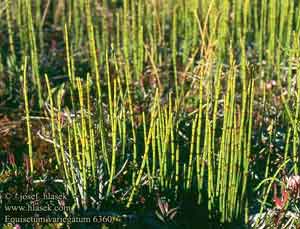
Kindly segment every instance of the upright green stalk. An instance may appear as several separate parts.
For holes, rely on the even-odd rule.
[[[31,130],[30,115],[28,98],[28,94],[27,87],[28,87],[27,82],[27,59],[25,56],[25,61],[23,67],[23,75],[22,79],[23,83],[23,90],[25,106],[26,117],[27,131],[27,141],[29,153],[30,169],[30,174],[33,175],[33,154],[32,143]]]

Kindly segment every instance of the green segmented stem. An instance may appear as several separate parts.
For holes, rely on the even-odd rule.
[[[30,116],[29,103],[28,99],[28,95],[27,86],[28,88],[27,81],[27,59],[25,56],[25,61],[23,67],[23,75],[22,79],[23,83],[23,91],[25,106],[26,117],[27,135],[27,141],[29,154],[29,158],[30,174],[33,175],[34,168],[33,167],[33,157],[32,140],[31,129]]]

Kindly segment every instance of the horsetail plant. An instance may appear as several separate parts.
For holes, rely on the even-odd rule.
[[[25,57],[25,61],[23,67],[23,74],[22,78],[23,84],[23,90],[25,106],[26,117],[27,133],[27,141],[29,154],[30,170],[30,175],[33,175],[34,168],[33,167],[33,157],[32,138],[31,127],[30,118],[30,114],[29,105],[28,94],[27,87],[28,89],[27,76],[27,57]]]
[[[79,0],[75,1],[17,1],[5,0],[0,5],[1,27],[0,36],[5,41],[0,44],[0,100],[0,109],[6,109],[6,102],[16,102],[23,93],[30,168],[30,174],[34,175],[34,127],[31,114],[36,111],[41,114],[43,109],[47,117],[43,117],[43,130],[49,128],[49,137],[37,130],[39,137],[52,145],[56,168],[63,178],[66,189],[73,198],[75,207],[88,209],[95,195],[99,206],[105,198],[117,198],[115,188],[120,182],[117,178],[122,173],[126,179],[126,186],[118,190],[127,208],[133,207],[144,185],[150,194],[165,193],[175,188],[174,200],[178,201],[186,193],[197,193],[197,204],[206,204],[211,222],[218,215],[221,224],[242,219],[246,224],[253,208],[249,208],[248,191],[253,191],[252,182],[256,183],[256,169],[262,166],[264,171],[258,171],[265,180],[258,184],[262,198],[259,212],[265,211],[271,190],[271,185],[283,171],[288,170],[297,175],[299,168],[299,135],[300,97],[299,50],[300,19],[299,2],[292,0],[248,0],[214,1],[202,0],[144,1],[140,0],[108,1]],[[277,141],[276,134],[281,131],[275,121],[284,122],[280,126],[287,134],[283,136],[285,147],[280,148],[279,153],[267,148],[264,144],[274,147],[273,141]],[[268,132],[268,142],[260,144],[260,133]],[[274,174],[274,156],[283,161]],[[260,165],[253,160],[256,156],[266,158]],[[22,85],[22,93],[15,93],[14,85]],[[10,97],[6,99],[5,87],[8,81]],[[124,172],[120,173],[118,169],[122,163]],[[23,64],[21,71],[18,66],[19,62]],[[21,72],[21,78],[13,78]]]

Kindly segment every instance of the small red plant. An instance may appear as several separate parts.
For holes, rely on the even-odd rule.
[[[11,166],[15,166],[16,165],[15,158],[14,154],[13,153],[9,153],[8,156],[8,162]]]
[[[288,212],[286,207],[289,200],[292,201],[297,199],[300,198],[300,176],[296,175],[288,177],[284,177],[284,185],[282,185],[281,192],[281,196],[280,198],[277,194],[277,187],[275,183],[273,187],[274,189],[274,195],[273,200],[275,204],[276,209],[278,209],[276,216],[275,214],[274,222],[276,226],[279,226],[280,224],[286,216],[287,211]]]
[[[277,187],[275,183],[273,187],[274,189],[274,195],[273,200],[277,209],[279,209],[279,211],[277,215],[275,216],[274,221],[275,225],[277,225],[278,226],[282,220],[282,217],[283,219],[285,209],[284,209],[288,201],[288,197],[289,197],[287,190],[283,187],[282,186],[281,193],[281,197],[280,199],[277,195]]]
[[[169,204],[166,200],[162,200],[159,196],[158,199],[158,206],[160,210],[159,212],[157,209],[156,213],[157,217],[163,222],[165,223],[172,222],[174,219],[176,215],[179,208],[177,207],[169,209]]]
[[[296,199],[300,198],[300,176],[298,175],[293,175],[295,176],[291,176],[287,178],[287,188],[291,196]]]
[[[277,187],[278,186],[274,185],[274,195],[273,200],[275,204],[276,207],[281,210],[282,209],[284,208],[288,200],[288,193],[286,189],[284,188],[281,189],[281,197],[280,199],[277,195]]]

